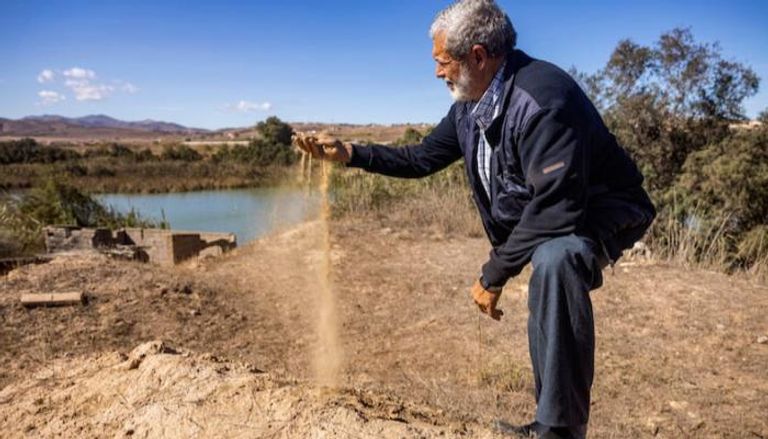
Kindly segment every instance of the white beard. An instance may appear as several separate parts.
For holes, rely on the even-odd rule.
[[[452,82],[446,81],[451,95],[454,101],[461,102],[471,101],[470,93],[472,88],[471,78],[463,65],[460,68],[459,75],[456,82]]]

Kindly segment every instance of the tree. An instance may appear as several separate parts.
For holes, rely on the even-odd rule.
[[[724,262],[732,266],[748,267],[768,261],[768,226],[765,221],[768,214],[768,129],[730,131],[729,123],[745,120],[743,101],[758,91],[759,78],[748,66],[724,58],[718,45],[695,42],[690,29],[674,29],[661,35],[658,41],[648,47],[626,39],[619,43],[604,68],[591,75],[573,72],[596,104],[610,130],[637,162],[646,178],[645,182],[660,214],[649,237],[661,253],[676,254],[692,262]]]
[[[290,146],[292,142],[292,136],[294,132],[291,126],[283,122],[275,116],[271,116],[264,121],[258,123],[256,126],[257,131],[261,134],[263,140],[268,143],[281,145]]]
[[[650,94],[656,96],[660,104],[676,116],[732,120],[744,120],[743,100],[758,92],[759,79],[752,69],[740,63],[723,59],[719,44],[696,43],[690,29],[677,28],[661,35],[653,47],[641,46],[629,40],[622,40],[614,50],[605,68],[590,77],[589,88],[593,95],[598,95],[598,101],[609,107],[620,105],[622,100],[628,97]]]
[[[648,187],[657,197],[673,184],[689,154],[724,139],[728,134],[727,124],[731,121],[744,119],[743,100],[757,93],[759,78],[750,68],[739,63],[723,59],[718,44],[696,43],[690,30],[677,28],[663,34],[653,46],[643,46],[629,40],[620,41],[605,67],[593,75],[576,74],[603,114],[607,124],[622,144],[638,162],[646,175]]]

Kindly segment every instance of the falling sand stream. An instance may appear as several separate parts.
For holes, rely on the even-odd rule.
[[[318,259],[313,259],[317,265],[313,271],[317,273],[317,281],[314,293],[317,305],[316,310],[316,321],[317,343],[313,357],[315,377],[317,384],[324,387],[337,387],[342,363],[342,355],[338,329],[339,325],[336,307],[336,299],[333,286],[330,235],[330,217],[329,182],[332,170],[332,165],[325,161],[321,161],[321,179],[319,187],[321,195],[321,207],[319,212],[318,249],[320,253]],[[312,155],[302,154],[301,165],[301,177],[308,185],[312,185]]]

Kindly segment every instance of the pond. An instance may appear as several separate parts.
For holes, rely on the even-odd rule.
[[[315,194],[311,195],[300,189],[262,188],[253,189],[221,190],[178,193],[148,194],[102,194],[95,197],[100,201],[111,206],[119,212],[126,213],[133,209],[139,212],[143,217],[158,220],[165,219],[173,230],[231,232],[237,236],[238,244],[243,244],[276,230],[295,225],[317,216],[319,209],[319,197]]]

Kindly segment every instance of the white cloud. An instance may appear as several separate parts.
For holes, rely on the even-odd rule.
[[[69,79],[65,81],[65,85],[71,89],[74,94],[77,101],[95,101],[102,100],[111,95],[115,90],[113,86],[97,83],[93,83],[86,79]]]
[[[272,104],[269,102],[256,103],[243,100],[240,100],[238,103],[226,106],[227,108],[233,111],[242,112],[263,111],[267,111],[272,108]]]
[[[46,106],[48,105],[52,105],[66,99],[65,96],[55,91],[46,90],[38,91],[38,96],[42,99],[38,104]]]
[[[69,89],[73,94],[75,100],[80,101],[100,101],[118,92],[129,94],[136,94],[140,89],[135,85],[129,82],[121,80],[102,81],[98,80],[95,71],[85,68],[76,66],[59,72],[63,79],[63,85]],[[37,78],[38,82],[43,83],[56,82],[56,74],[53,70],[47,69],[43,69]],[[55,92],[45,91],[46,97],[41,94],[38,95],[43,99],[43,104],[48,104],[57,102],[64,99],[64,94],[56,93],[57,98],[50,94]]]
[[[109,85],[91,82],[96,78],[96,73],[92,70],[79,67],[73,67],[63,71],[63,75],[67,78],[64,84],[71,89],[74,94],[77,101],[96,101],[101,100],[107,97],[114,91],[114,87]]]
[[[73,67],[68,69],[63,72],[63,75],[69,78],[88,80],[96,78],[95,71],[78,67]]]
[[[55,76],[55,74],[52,70],[48,69],[45,69],[41,71],[37,77],[37,81],[40,83],[44,83],[53,81]]]

